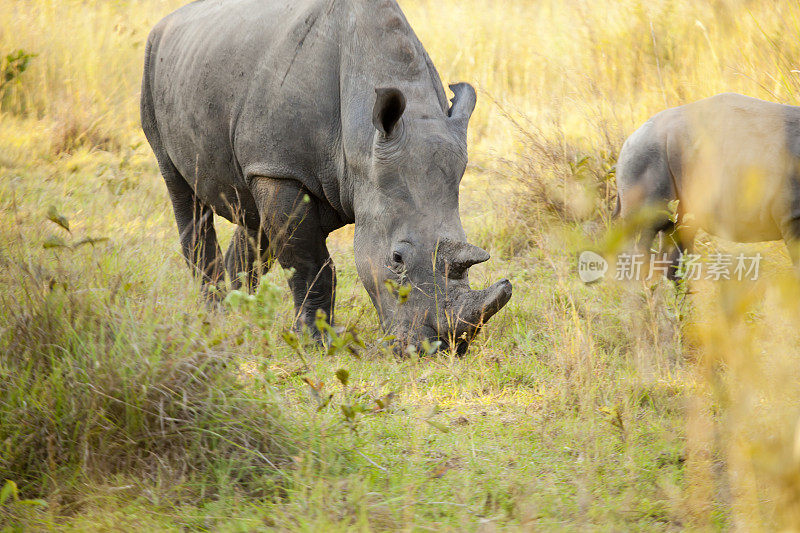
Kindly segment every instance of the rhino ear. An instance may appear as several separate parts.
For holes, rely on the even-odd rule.
[[[372,115],[372,119],[374,127],[385,136],[390,136],[400,121],[406,105],[406,99],[402,91],[396,88],[376,88],[376,99]]]
[[[469,84],[464,82],[455,84],[449,86],[454,95],[451,101],[452,104],[448,113],[452,124],[460,131],[466,132],[468,123],[476,104],[476,94],[475,89]]]

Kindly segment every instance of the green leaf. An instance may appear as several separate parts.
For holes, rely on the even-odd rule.
[[[316,313],[315,324],[320,333],[327,332],[335,340],[337,336],[335,332],[328,322],[327,318],[327,314],[321,309],[317,309]]]
[[[605,406],[598,407],[598,411],[603,414],[611,425],[622,432],[625,432],[624,422],[622,416],[622,408],[620,404],[609,407]]]
[[[430,425],[440,431],[444,433],[448,433],[450,430],[450,428],[438,422],[428,419],[424,420]]]
[[[11,480],[6,480],[4,485],[0,491],[0,505],[4,505],[9,497],[13,497],[14,501],[18,499],[18,490],[17,486],[15,482]]]
[[[680,202],[679,199],[676,199],[671,201],[668,204],[668,209],[670,213],[676,213]]]
[[[342,404],[341,406],[341,410],[346,419],[346,420],[351,421],[355,418],[356,414],[356,412],[353,408],[353,407],[347,404]]]
[[[406,302],[412,290],[412,286],[406,284],[402,285],[393,279],[389,279],[385,280],[384,284],[391,295],[392,294],[398,301],[398,303],[402,304]]]
[[[348,384],[349,378],[349,372],[346,368],[341,368],[337,370],[335,374],[337,378],[342,384],[345,388]]]
[[[281,334],[283,339],[288,345],[294,349],[299,351],[301,349],[300,342],[297,336],[294,332],[290,330],[286,330]]]
[[[390,392],[384,396],[380,398],[376,398],[374,401],[377,406],[375,410],[384,410],[390,406],[395,395],[395,392]]]
[[[21,505],[42,506],[46,506],[48,505],[46,501],[41,499],[26,499],[24,500],[19,500],[17,503]]]
[[[61,248],[69,248],[69,244],[63,239],[57,236],[51,235],[45,239],[42,245],[44,249]]]
[[[319,404],[317,410],[317,412],[321,411],[326,407],[328,406],[330,402],[333,397],[333,393],[331,393],[326,396],[328,397],[318,399]]]
[[[47,214],[47,219],[58,225],[67,231],[70,232],[69,222],[67,218],[59,213],[55,207],[51,205],[48,209]]]
[[[422,347],[427,355],[432,355],[438,351],[442,343],[440,340],[435,341],[432,343],[426,338],[422,343]]]
[[[401,285],[397,291],[397,295],[398,303],[402,304],[406,302],[411,292],[412,287],[409,285]]]
[[[73,244],[72,248],[76,248],[86,244],[91,244],[92,246],[97,243],[108,241],[109,239],[105,237],[87,237],[81,239]]]
[[[353,339],[353,343],[357,346],[363,349],[366,349],[366,344],[363,339],[361,339],[357,332],[351,330],[352,337]]]

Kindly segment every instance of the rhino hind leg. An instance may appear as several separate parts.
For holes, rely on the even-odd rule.
[[[254,294],[258,287],[260,277],[268,271],[272,264],[272,260],[269,254],[269,248],[266,234],[261,231],[252,230],[243,226],[238,226],[233,236],[225,255],[225,264],[233,289],[241,289],[244,280],[247,290]]]
[[[678,197],[666,155],[660,147],[651,143],[645,143],[641,146],[634,143],[623,148],[618,164],[618,199],[620,215],[632,235],[634,253],[643,258],[642,273],[643,280],[651,276],[650,265],[654,240],[659,237],[658,253],[667,253],[671,262],[667,272],[667,278],[675,280],[682,244],[675,226],[669,215],[669,204]]]
[[[268,254],[279,261],[282,267],[293,272],[289,280],[289,285],[293,295],[295,311],[295,329],[301,330],[306,326],[315,338],[320,338],[320,334],[315,325],[317,310],[323,311],[332,325],[336,283],[335,269],[326,245],[327,234],[322,228],[316,203],[302,186],[293,181],[260,177],[253,180],[252,190],[258,206],[263,227],[269,243]]]
[[[167,186],[179,232],[182,251],[185,259],[195,276],[200,278],[203,283],[205,297],[212,299],[216,298],[217,292],[208,288],[218,286],[224,275],[224,266],[221,259],[221,253],[214,226],[213,211],[198,199],[191,188],[168,158],[159,157],[159,165]]]

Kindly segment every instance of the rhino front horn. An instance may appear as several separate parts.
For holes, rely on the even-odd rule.
[[[512,295],[512,285],[506,278],[483,290],[471,290],[463,296],[462,302],[457,311],[457,317],[456,338],[466,333],[471,338],[482,325],[507,304]]]
[[[512,296],[512,284],[506,279],[497,282],[488,288],[480,291],[475,291],[476,295],[475,299],[477,304],[474,323],[480,324],[486,321],[490,318],[506,305]]]

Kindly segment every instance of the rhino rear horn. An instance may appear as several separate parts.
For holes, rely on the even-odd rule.
[[[482,249],[466,242],[442,241],[439,246],[439,268],[445,271],[447,276],[452,279],[460,279],[470,267],[476,264],[487,261],[490,257],[489,253]]]
[[[490,256],[488,252],[476,246],[464,242],[464,245],[457,250],[452,258],[448,262],[452,273],[458,275],[462,274],[472,266],[489,260]]]

